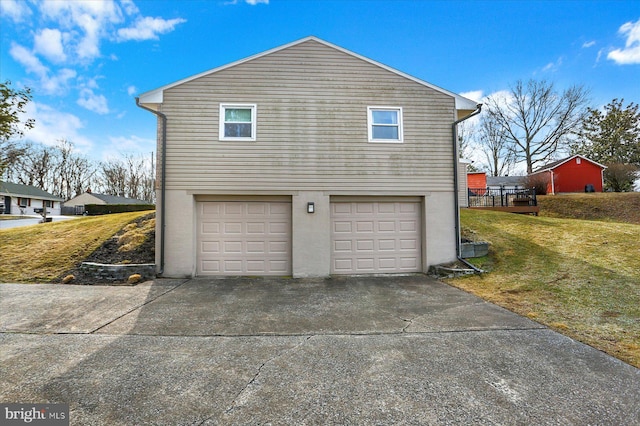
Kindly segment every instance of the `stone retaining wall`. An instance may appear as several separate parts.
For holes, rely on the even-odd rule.
[[[155,264],[104,264],[89,262],[83,262],[79,268],[86,274],[94,277],[99,280],[106,281],[111,281],[115,282],[120,281],[126,281],[128,277],[134,274],[139,274],[142,276],[142,280],[146,280],[155,278]]]

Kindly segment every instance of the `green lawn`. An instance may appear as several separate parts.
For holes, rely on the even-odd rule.
[[[464,289],[593,346],[640,368],[640,225],[621,223],[530,216],[475,210],[463,210],[461,216],[463,231],[491,243],[489,256],[471,261],[490,271],[485,274],[449,280],[450,284]]]

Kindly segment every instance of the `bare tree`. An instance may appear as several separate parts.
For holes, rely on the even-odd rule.
[[[152,167],[144,156],[124,155],[122,158],[109,160],[100,164],[100,178],[101,190],[107,194],[120,196],[130,198],[145,200],[151,203],[154,201],[153,174]]]
[[[482,119],[477,137],[477,143],[484,156],[486,161],[486,165],[491,176],[502,176],[510,174],[515,165],[515,156],[513,152],[510,148],[509,141],[501,127],[496,121],[493,115],[484,115]]]
[[[10,168],[10,172],[11,180],[22,184],[35,186],[48,192],[52,192],[52,172],[55,167],[56,153],[55,148],[47,146],[31,144],[24,146],[24,153]]]
[[[82,193],[86,187],[90,187],[95,173],[95,168],[91,161],[81,155],[76,153],[72,142],[62,139],[55,148],[56,155],[55,164],[52,175],[52,193],[65,199],[70,199]]]
[[[569,138],[579,130],[588,102],[588,92],[583,86],[573,86],[559,94],[555,89],[553,84],[545,81],[530,80],[525,84],[521,80],[511,87],[507,96],[491,96],[486,101],[486,114],[490,115],[505,136],[517,161],[526,161],[527,173],[531,173],[536,165],[548,162],[559,148],[565,148],[568,144]]]
[[[100,163],[100,179],[101,191],[110,195],[122,196],[124,197],[126,193],[126,185],[127,177],[126,166],[120,161],[114,160],[110,160],[105,162]]]

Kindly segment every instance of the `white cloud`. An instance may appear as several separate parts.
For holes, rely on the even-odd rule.
[[[258,4],[269,4],[269,0],[243,0],[244,3],[254,6]],[[235,5],[239,3],[239,0],[230,0],[224,3],[226,5]]]
[[[120,2],[124,10],[127,15],[134,15],[140,12],[139,11],[139,10],[132,0],[120,0]]]
[[[138,91],[138,90],[135,86],[131,85],[132,86],[127,87],[127,93],[130,97],[131,96],[135,95]]]
[[[108,149],[103,150],[102,155],[103,160],[107,161],[113,159],[121,159],[123,154],[132,154],[149,155],[149,159],[151,155],[150,153],[156,151],[156,141],[153,139],[147,139],[133,135],[128,137],[122,136],[108,138],[110,142]]]
[[[42,77],[40,82],[42,91],[47,94],[53,95],[60,94],[64,92],[68,89],[69,81],[77,76],[76,71],[68,68],[63,68],[58,71],[56,75],[50,76],[48,74]]]
[[[179,18],[167,20],[160,18],[145,17],[137,20],[133,27],[121,28],[117,31],[118,39],[120,41],[134,40],[138,41],[154,39],[158,39],[158,35],[173,31],[176,25],[186,22],[186,19]]]
[[[628,22],[624,24],[619,28],[618,33],[627,37],[624,48],[612,50],[607,56],[607,58],[621,65],[632,64],[640,64],[640,19],[635,22]]]
[[[9,52],[15,61],[19,63],[25,68],[27,72],[35,74],[41,77],[47,74],[49,70],[41,62],[33,52],[23,46],[16,43],[13,41]]]
[[[481,90],[475,90],[477,91],[472,91],[460,93],[460,96],[462,96],[468,99],[478,102],[483,98],[483,91]]]
[[[44,16],[56,22],[75,36],[68,40],[69,44],[68,48],[74,51],[78,58],[83,61],[94,59],[100,55],[100,40],[108,35],[108,30],[114,25],[123,21],[121,10],[113,0],[95,1],[83,0],[85,1],[45,1],[40,4],[40,10]]]
[[[33,129],[29,129],[25,131],[25,138],[34,142],[40,143],[51,146],[56,145],[58,140],[65,139],[71,141],[79,151],[87,151],[93,146],[93,142],[78,132],[83,128],[83,124],[79,118],[73,114],[62,112],[57,109],[44,104],[33,102],[29,102],[25,109],[28,117],[35,119],[36,124]]]
[[[582,48],[589,48],[595,45],[596,43],[596,41],[591,41],[583,43]]]
[[[27,3],[22,0],[0,0],[0,15],[9,17],[15,22],[20,22],[24,20],[31,15],[31,11],[28,6]]]
[[[563,63],[563,57],[560,57],[554,62],[549,63],[542,68],[543,73],[544,72],[554,72],[558,70],[561,66]]]
[[[95,94],[93,90],[89,88],[84,88],[80,90],[79,99],[77,100],[77,104],[93,112],[103,115],[109,113],[108,103],[106,97],[102,95]]]
[[[45,28],[35,34],[34,39],[34,52],[42,55],[51,61],[56,63],[65,62],[67,58],[64,49],[62,41],[62,33],[57,29],[53,29]]]

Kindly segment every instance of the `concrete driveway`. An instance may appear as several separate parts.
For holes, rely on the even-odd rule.
[[[269,424],[640,424],[640,370],[473,296],[424,276],[312,279],[221,279],[159,280],[132,287],[93,287],[50,285],[0,285],[0,402],[69,403],[71,424],[100,425],[164,424],[168,425]]]

